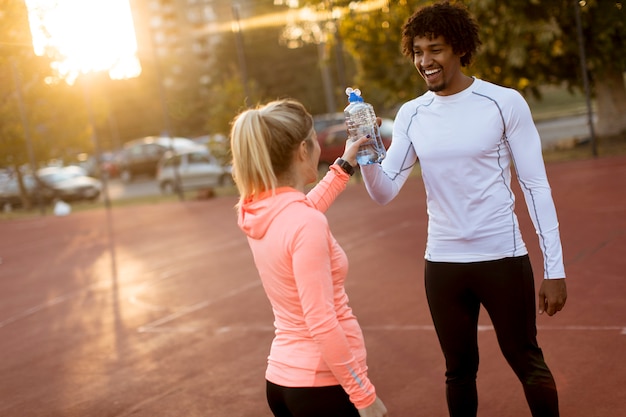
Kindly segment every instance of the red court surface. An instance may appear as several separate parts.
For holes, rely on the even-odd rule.
[[[264,395],[264,369],[272,333],[272,315],[257,276],[245,238],[237,228],[234,209],[235,197],[222,197],[211,200],[78,212],[65,217],[50,216],[0,222],[0,417],[201,416],[240,417],[270,417]],[[554,317],[538,317],[539,341],[559,387],[562,417],[626,416],[626,156],[548,164],[548,171],[560,219],[570,296],[565,309]],[[411,179],[394,202],[382,208],[370,201],[362,184],[352,184],[327,213],[334,234],[348,254],[351,264],[347,287],[352,306],[364,330],[369,355],[370,375],[392,417],[446,417],[443,361],[425,301],[422,276],[426,223],[424,193],[420,178]],[[519,383],[501,355],[488,316],[482,312],[480,329],[479,412],[480,417],[515,417],[530,416]],[[541,277],[539,248],[522,199],[518,194],[518,212],[539,283]]]

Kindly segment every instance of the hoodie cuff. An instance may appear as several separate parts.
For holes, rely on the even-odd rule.
[[[330,165],[330,171],[333,171],[339,178],[343,179],[347,183],[349,180],[351,176],[344,170],[339,166],[337,164],[334,164]]]

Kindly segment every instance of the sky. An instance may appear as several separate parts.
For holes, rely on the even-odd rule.
[[[132,78],[141,74],[141,67],[136,55],[137,45],[131,11],[128,0],[26,0],[35,53],[42,56],[48,48],[55,48],[61,58],[53,64],[59,75],[71,84],[81,73],[107,71],[112,79]]]

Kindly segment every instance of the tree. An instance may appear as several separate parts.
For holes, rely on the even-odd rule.
[[[599,135],[609,135],[626,131],[626,91],[624,73],[626,69],[626,10],[623,2],[604,0],[594,0],[581,7],[583,26],[583,37],[586,41],[585,46],[589,60],[589,67],[597,105],[598,123],[597,128]],[[569,27],[564,27],[564,33],[572,33],[571,19],[567,19],[566,22],[570,23]],[[579,71],[578,80],[582,79]],[[573,7],[565,10],[571,11]]]
[[[280,98],[289,97],[301,100],[312,114],[325,113],[326,109],[323,97],[323,89],[319,66],[318,45],[312,44],[304,44],[298,48],[291,49],[279,42],[284,27],[278,26],[255,28],[243,28],[241,35],[243,42],[243,51],[238,51],[234,33],[223,35],[219,44],[215,51],[215,63],[211,73],[210,94],[206,101],[206,122],[210,132],[217,133],[227,133],[230,128],[229,124],[233,117],[246,106],[253,106],[258,103]],[[264,2],[249,2],[253,10],[244,10],[245,14],[253,15],[275,11],[272,1],[265,0]],[[242,71],[237,52],[243,53],[245,60],[248,98],[243,84]]]
[[[571,90],[583,88],[575,21],[576,2],[572,0],[466,0],[465,3],[479,21],[483,45],[472,68],[473,73],[492,82],[516,88],[528,95],[540,96],[539,86],[564,83]],[[402,25],[414,10],[433,1],[422,0],[389,1],[389,7],[367,14],[353,13],[342,21],[341,32],[347,47],[357,63],[358,73],[356,79],[372,103],[385,111],[393,112],[396,105],[423,91],[423,83],[418,82],[418,75],[405,58],[400,55],[399,46]],[[578,3],[582,16],[585,47],[598,116],[597,131],[599,135],[612,135],[626,130],[626,91],[623,74],[626,69],[626,18],[623,3],[616,0],[589,0]]]
[[[20,109],[20,103],[24,109],[26,96],[38,83],[37,68],[41,68],[39,60],[34,56],[24,3],[8,0],[0,0],[0,33],[4,34],[0,48],[0,150],[0,166],[18,166],[29,161],[26,143],[24,136],[24,129]]]
[[[417,7],[426,3],[422,1],[400,0],[386,7],[366,13],[360,13],[353,8],[342,20],[339,29],[346,47],[355,62],[356,72],[353,82],[355,87],[360,88],[365,99],[373,105],[380,117],[394,117],[398,105],[424,91],[419,75],[408,61],[400,52],[401,27],[411,14]],[[336,2],[335,6],[339,7],[344,6],[346,2]]]
[[[565,83],[569,89],[582,89],[583,83],[575,14],[576,6],[580,8],[588,70],[591,78],[598,119],[596,129],[599,135],[611,135],[626,131],[626,89],[623,75],[626,70],[626,15],[622,2],[614,0],[532,0],[471,0],[466,3],[481,24],[481,36],[484,42],[476,67],[485,78],[538,95],[540,85]]]
[[[0,167],[10,167],[17,175],[26,207],[30,205],[25,192],[21,175],[23,167],[35,168],[51,158],[70,158],[78,153],[89,149],[91,145],[82,96],[66,84],[50,82],[54,76],[49,57],[35,55],[32,43],[27,12],[24,2],[11,0],[0,0],[0,31],[3,35],[0,45]]]

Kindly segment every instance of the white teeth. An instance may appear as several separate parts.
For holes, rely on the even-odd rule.
[[[423,72],[427,75],[431,75],[436,73],[440,70],[439,69],[436,69],[432,70],[426,70]]]

